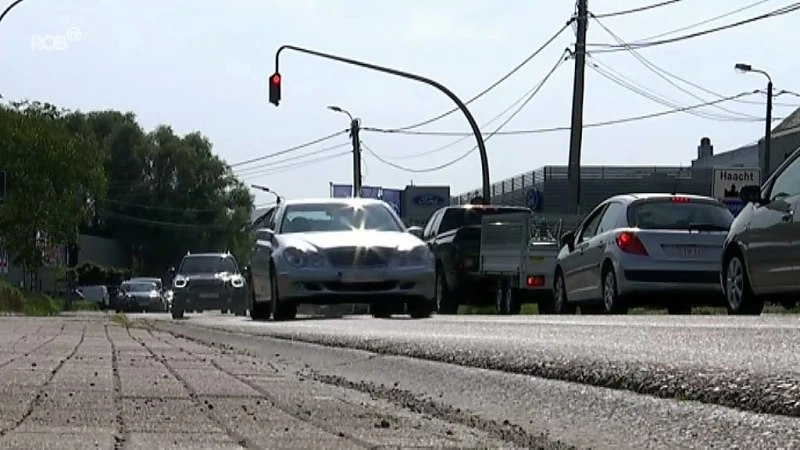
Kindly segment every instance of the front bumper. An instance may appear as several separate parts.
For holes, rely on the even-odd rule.
[[[214,310],[219,309],[234,310],[246,308],[246,287],[240,288],[232,288],[217,290],[201,291],[175,290],[172,301],[172,310]]]
[[[124,311],[139,311],[143,310],[151,312],[158,312],[163,310],[164,306],[162,299],[158,298],[149,298],[145,299],[136,297],[128,299],[119,299],[117,309],[120,309]]]
[[[433,267],[408,268],[381,267],[377,268],[329,269],[311,269],[279,272],[276,276],[281,300],[325,304],[348,303],[371,303],[385,299],[403,299],[416,298],[433,299],[435,294],[435,271]]]

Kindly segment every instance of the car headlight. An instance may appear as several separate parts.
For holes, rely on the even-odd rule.
[[[305,252],[294,247],[287,247],[283,253],[284,259],[291,265],[297,268],[318,268],[323,266],[325,261],[323,256],[315,252]]]
[[[237,288],[242,288],[244,285],[244,279],[241,277],[232,277],[230,281],[232,287]]]
[[[415,267],[424,266],[432,262],[432,254],[427,246],[418,246],[409,250],[399,251],[397,252],[395,260],[396,264],[401,267],[408,267],[410,266]]]
[[[188,283],[188,281],[184,278],[176,278],[173,283],[173,286],[178,289],[185,288]]]
[[[151,297],[149,298],[157,298],[159,297],[159,293],[154,291],[155,292],[151,292],[149,296]]]

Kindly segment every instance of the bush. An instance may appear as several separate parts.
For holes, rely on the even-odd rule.
[[[57,315],[60,311],[60,306],[58,301],[49,296],[38,294],[33,294],[27,295],[18,288],[10,284],[3,280],[0,280],[0,312],[22,314],[33,316],[44,316]]]
[[[118,285],[128,278],[132,275],[132,271],[128,269],[112,267],[107,268],[91,262],[86,262],[72,269],[76,274],[76,280],[78,285],[90,286],[91,285]]]

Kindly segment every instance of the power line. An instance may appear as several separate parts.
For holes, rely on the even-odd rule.
[[[619,44],[628,49],[630,54],[636,58],[642,65],[675,88],[699,101],[705,101],[707,100],[682,87],[670,79],[670,77],[678,80],[695,88],[719,98],[723,98],[724,96],[682,78],[656,65],[649,60],[642,56],[619,36],[601,22],[597,17],[590,13],[595,22]],[[742,118],[753,120],[754,119],[761,120],[761,118],[731,110],[715,104],[714,108]]]
[[[755,90],[737,94],[716,100],[658,112],[642,115],[624,118],[585,124],[583,128],[591,128],[615,125],[659,117],[687,111],[731,101],[747,96],[759,93],[761,91]],[[406,131],[398,132],[387,130],[373,128],[367,129],[364,130],[383,133],[425,136],[458,136],[471,135],[471,133],[461,132],[444,132]],[[524,130],[500,131],[492,134],[509,136],[537,134],[564,131],[570,131],[570,126],[543,128]]]
[[[275,160],[266,163],[243,168],[235,171],[235,175],[240,176],[256,171],[272,168],[277,164],[281,164],[287,162],[292,162],[297,160],[297,158],[302,158],[319,155],[330,151],[350,146],[352,144],[348,142],[323,148],[310,152],[293,156],[292,158]]]
[[[338,158],[344,156],[353,154],[351,150],[330,155],[321,156],[317,158],[313,158],[305,161],[301,161],[267,169],[260,171],[243,175],[241,179],[250,179],[254,177],[260,177],[277,173],[281,173],[305,167]]]
[[[539,84],[528,96],[516,110],[491,133],[488,134],[484,141],[488,141],[499,132],[519,114],[534,98],[545,84],[566,59],[563,54]],[[412,173],[424,173],[436,171],[451,166],[464,159],[478,149],[478,146],[473,146],[470,150],[456,158],[443,164],[432,167],[421,169],[408,168],[386,160],[366,146],[362,143],[363,148],[379,161],[397,169]]]
[[[652,91],[648,92],[647,88],[641,85],[606,66],[602,66],[599,62],[593,61],[588,64],[589,68],[610,81],[626,89],[652,101],[671,108],[680,108],[684,106]],[[759,118],[747,119],[715,115],[687,109],[686,113],[710,120],[744,122],[761,122],[765,119]],[[776,118],[772,120],[782,120],[782,118]]]
[[[684,26],[670,31],[664,32],[634,41],[637,43],[658,39],[692,29],[736,14],[768,2],[773,0],[760,0],[755,2],[725,13]]]
[[[235,163],[228,166],[232,168],[254,163],[297,151],[329,140],[346,133],[350,130],[348,129],[339,131],[323,137],[295,146],[259,157]]]
[[[800,10],[800,2],[788,6],[777,9],[771,12],[729,24],[668,39],[648,41],[640,41],[630,44],[631,48],[641,49],[683,41],[734,28],[754,22],[787,14]],[[610,44],[591,44],[596,47],[604,47],[598,50],[594,50],[594,53],[607,53],[623,51],[629,51],[628,47]]]
[[[597,17],[603,18],[620,16],[635,13],[642,12],[673,4],[678,3],[683,0],[669,0],[658,3],[649,5],[636,8],[598,15]]]
[[[488,127],[499,120],[509,112],[538,91],[547,79],[547,76],[532,88],[527,91],[509,106],[486,122],[479,128],[483,129]],[[469,139],[474,138],[474,135],[469,134],[454,141],[442,146],[421,152],[405,155],[389,157],[383,156],[383,158],[390,160],[400,160],[416,158],[420,156],[428,156],[451,148]],[[565,61],[563,53],[558,62],[559,65]]]
[[[472,103],[486,95],[519,71],[551,44],[560,34],[574,22],[575,18],[573,16],[554,34],[543,44],[520,63],[496,81],[479,93],[473,97],[464,102],[465,106]],[[460,108],[454,108],[444,113],[429,119],[413,124],[401,127],[391,128],[398,131],[403,131],[415,129],[432,123],[442,119],[458,111]]]

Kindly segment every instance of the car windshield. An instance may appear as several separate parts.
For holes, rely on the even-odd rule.
[[[287,205],[280,229],[280,233],[330,232],[358,230],[385,231],[403,231],[402,226],[388,207],[378,203],[355,205],[347,203],[322,203],[318,204]]]
[[[162,289],[163,287],[161,280],[153,278],[154,279],[144,278],[134,278],[129,281],[136,282],[154,283],[157,289]]]
[[[668,198],[660,201],[648,201],[632,204],[628,210],[628,218],[630,226],[642,229],[683,230],[690,229],[712,231],[724,231],[728,230],[734,218],[732,214],[724,204],[705,201],[693,201],[687,198],[675,201]]]
[[[179,274],[217,273],[227,272],[234,273],[238,272],[236,263],[232,257],[220,255],[198,255],[196,256],[186,256],[183,260],[178,271]]]
[[[522,208],[486,207],[455,207],[447,210],[444,215],[442,222],[439,228],[440,233],[459,228],[464,226],[481,225],[482,221],[482,217],[491,215],[521,212],[527,211]]]
[[[157,289],[155,283],[149,282],[125,282],[120,286],[120,290],[124,292],[149,292]]]

